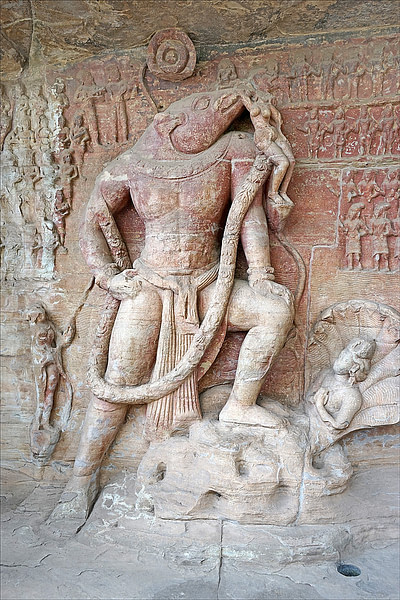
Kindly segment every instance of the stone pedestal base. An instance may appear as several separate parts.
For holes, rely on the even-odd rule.
[[[245,523],[267,523],[271,525],[286,525],[294,522],[298,513],[306,443],[305,428],[301,421],[305,418],[297,415],[297,422],[292,422],[288,427],[279,430],[256,426],[221,423],[216,420],[204,420],[192,426],[188,437],[174,437],[150,447],[138,469],[136,489],[138,510],[145,511],[163,519],[229,519]]]

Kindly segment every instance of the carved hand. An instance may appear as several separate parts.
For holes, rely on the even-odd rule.
[[[319,388],[315,394],[314,393],[314,398],[315,404],[317,408],[324,407],[328,400],[329,393],[327,389],[323,388]]]
[[[114,297],[120,300],[128,298],[132,298],[136,296],[141,287],[141,283],[135,278],[136,273],[134,270],[128,269],[112,277],[110,281],[109,280],[108,290]]]
[[[266,296],[270,294],[275,295],[282,297],[289,307],[293,305],[294,302],[293,295],[289,289],[282,285],[275,282],[271,280],[260,280],[253,283],[249,280],[250,286],[259,293],[264,296]]]

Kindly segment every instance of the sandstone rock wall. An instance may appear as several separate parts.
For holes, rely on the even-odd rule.
[[[288,241],[299,251],[306,268],[306,285],[297,310],[297,333],[281,354],[264,386],[267,395],[295,407],[303,400],[309,331],[321,312],[336,302],[359,299],[376,301],[399,309],[399,226],[398,164],[400,151],[398,86],[399,40],[391,29],[390,2],[365,2],[351,29],[334,11],[324,13],[317,2],[317,16],[300,19],[306,3],[286,2],[285,14],[262,12],[263,31],[257,35],[254,24],[264,3],[202,3],[195,21],[180,19],[195,42],[198,58],[193,76],[181,82],[166,81],[146,69],[147,41],[156,28],[175,25],[174,10],[168,10],[154,23],[140,1],[135,5],[143,19],[133,14],[132,3],[119,2],[97,13],[97,3],[34,2],[7,2],[2,121],[2,309],[3,313],[2,404],[2,455],[5,468],[35,479],[66,479],[76,452],[82,420],[90,397],[86,381],[86,365],[104,294],[95,288],[86,296],[91,277],[78,245],[80,222],[97,175],[107,163],[135,142],[156,113],[183,96],[215,86],[220,59],[229,58],[243,79],[252,71],[260,88],[272,92],[284,119],[284,130],[296,155],[296,167],[288,193],[295,203],[285,231]],[[73,388],[72,412],[48,465],[40,468],[32,462],[29,430],[36,411],[35,377],[31,352],[31,330],[26,311],[41,301],[56,329],[63,332],[76,313],[76,334],[71,344],[62,351],[64,369]],[[141,407],[132,409],[103,469],[104,477],[123,468],[135,470],[147,445],[142,438],[144,412]],[[391,461],[392,430],[375,429],[366,434],[354,434],[345,440],[353,461]],[[204,384],[208,386],[232,382],[242,334],[230,334]],[[295,292],[300,276],[293,258],[277,238],[272,235],[272,260],[277,280]],[[128,244],[132,261],[139,253],[143,238],[143,224],[132,208],[118,214],[118,224]],[[380,206],[386,203],[388,262],[374,260]],[[361,261],[351,260],[351,223],[358,216],[351,207],[358,203],[366,229],[360,240]],[[227,23],[213,22],[209,12],[219,4],[226,5]],[[61,414],[67,393],[65,382],[60,381],[55,410]],[[249,118],[240,118],[234,128],[251,132]],[[245,279],[246,263],[240,254],[236,273]],[[16,32],[13,22],[22,17],[24,25]],[[244,22],[239,34],[231,23]],[[110,35],[110,26],[119,34]]]

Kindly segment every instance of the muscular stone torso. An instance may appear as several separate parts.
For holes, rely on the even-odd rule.
[[[199,175],[177,180],[155,180],[148,176],[134,177],[130,184],[132,198],[135,208],[145,224],[145,244],[141,257],[158,270],[185,269],[202,268],[217,260],[219,253],[218,241],[222,218],[230,195],[230,161],[221,161]]]

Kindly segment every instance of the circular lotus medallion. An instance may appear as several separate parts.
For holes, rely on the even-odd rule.
[[[172,81],[179,81],[187,78],[191,76],[194,70],[196,61],[196,53],[194,45],[186,33],[178,29],[172,28],[158,31],[152,38],[149,44],[148,49],[147,64],[150,71],[155,75],[161,79]]]

